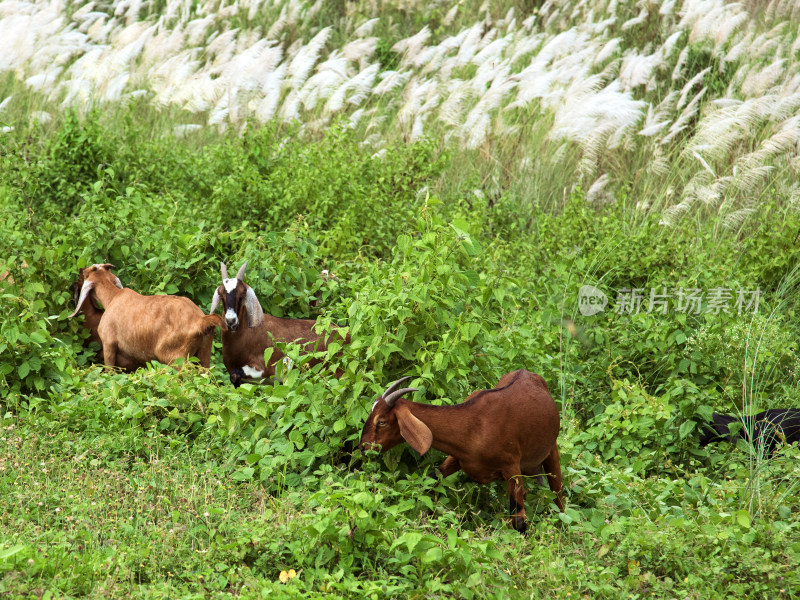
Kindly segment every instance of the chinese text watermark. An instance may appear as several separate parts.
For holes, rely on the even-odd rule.
[[[698,288],[669,288],[664,286],[659,288],[622,288],[617,290],[616,298],[609,310],[617,314],[666,314],[670,311],[689,314],[739,314],[747,312],[756,312],[763,292],[758,288],[754,290],[734,289],[722,287],[717,287],[706,290]],[[603,292],[591,285],[585,285],[580,288],[578,295],[578,309],[583,316],[590,316],[603,311],[609,302],[607,297]]]

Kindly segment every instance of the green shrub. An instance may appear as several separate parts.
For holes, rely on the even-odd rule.
[[[81,118],[74,112],[67,112],[56,136],[48,137],[44,149],[44,159],[38,166],[37,179],[40,187],[35,195],[40,201],[49,205],[54,212],[61,211],[71,214],[79,205],[84,195],[95,181],[102,178],[101,174],[103,170],[113,165],[114,159],[108,137],[99,123],[97,114],[93,113],[86,117]]]
[[[719,408],[730,411],[734,407],[742,409],[751,404],[758,406],[764,403],[781,405],[780,397],[796,383],[798,374],[797,339],[793,332],[778,317],[768,318],[761,313],[727,321],[712,321],[697,329],[686,341],[686,354],[697,366],[698,375],[705,376],[709,382],[713,381],[723,398]]]
[[[678,385],[670,392],[657,395],[650,394],[640,383],[631,383],[626,380],[612,380],[611,402],[595,405],[595,415],[587,421],[586,427],[574,440],[575,445],[591,453],[597,453],[606,461],[621,462],[631,466],[635,472],[643,475],[653,472],[662,473],[672,461],[677,461],[687,442],[683,441],[696,428],[691,416],[700,413],[707,418],[710,411],[706,406],[699,407],[689,399],[688,403],[679,399],[686,391],[683,385]]]
[[[362,249],[369,255],[389,255],[394,248],[397,235],[415,221],[425,202],[419,193],[440,172],[444,160],[427,141],[387,147],[381,156],[373,155],[374,151],[362,147],[353,130],[343,124],[330,128],[320,140],[308,144],[293,131],[284,136],[272,127],[246,132],[241,142],[220,147],[216,160],[225,170],[210,199],[211,208],[222,228],[236,228],[245,220],[267,230],[284,228],[302,214],[312,229],[318,233],[325,253],[337,257],[350,256]]]

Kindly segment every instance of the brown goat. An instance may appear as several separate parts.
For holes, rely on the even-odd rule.
[[[114,265],[106,264],[95,264],[83,270],[84,279],[75,311],[69,317],[75,317],[91,292],[105,309],[96,329],[103,347],[105,365],[127,368],[154,360],[168,364],[180,358],[197,357],[203,367],[209,368],[213,338],[213,332],[216,327],[225,328],[225,321],[216,315],[206,315],[188,298],[169,295],[144,296],[122,286],[117,277],[109,270]]]
[[[284,359],[284,353],[274,346],[275,342],[287,343],[292,342],[302,343],[309,351],[326,350],[329,342],[314,331],[315,319],[289,319],[274,317],[264,312],[252,288],[244,283],[243,279],[248,262],[244,262],[235,278],[229,278],[225,264],[221,263],[222,284],[214,293],[210,310],[212,315],[221,302],[227,328],[222,334],[222,348],[223,362],[230,375],[231,382],[237,387],[245,380],[256,380],[275,376],[277,363]],[[267,365],[264,359],[264,351],[269,347],[275,348]],[[311,360],[309,365],[318,364],[321,360]],[[343,340],[346,344],[350,339],[348,334]],[[246,322],[247,327],[240,327],[241,322]]]
[[[527,529],[524,505],[525,491],[521,477],[546,474],[550,488],[556,494],[555,503],[563,513],[561,470],[556,441],[560,425],[559,413],[542,377],[523,369],[504,375],[494,389],[474,392],[462,405],[438,406],[416,403],[401,397],[415,388],[396,389],[408,376],[391,384],[375,402],[362,432],[361,450],[378,446],[385,451],[405,441],[422,455],[432,447],[449,454],[439,468],[444,478],[462,469],[472,481],[483,484],[504,479],[507,485],[513,527],[522,533]]]

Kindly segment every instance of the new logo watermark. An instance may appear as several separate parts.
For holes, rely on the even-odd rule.
[[[608,302],[608,298],[603,292],[591,285],[585,285],[580,288],[578,295],[578,307],[581,314],[585,316],[591,316],[604,310]]]
[[[718,287],[707,290],[696,288],[669,288],[665,286],[659,288],[622,288],[617,290],[616,299],[610,310],[617,314],[637,314],[641,312],[666,314],[670,311],[689,314],[740,314],[744,312],[757,312],[760,298],[763,294],[759,288],[755,290],[734,290],[730,288]],[[591,316],[603,311],[608,304],[608,298],[602,291],[590,285],[583,285],[578,292],[578,309],[583,316]]]

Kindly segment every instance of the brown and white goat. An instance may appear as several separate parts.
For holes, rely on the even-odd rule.
[[[249,262],[245,262],[234,278],[229,278],[225,264],[221,262],[222,285],[215,290],[210,309],[212,315],[221,303],[227,328],[222,333],[222,348],[223,362],[230,375],[231,382],[237,387],[245,380],[256,380],[275,376],[277,363],[284,359],[284,354],[273,342],[287,343],[292,342],[301,343],[311,351],[326,349],[331,337],[324,339],[314,331],[315,319],[290,319],[274,317],[264,312],[253,289],[242,281]],[[264,359],[264,350],[269,347],[275,348],[267,364]],[[319,360],[313,360],[310,365],[318,364]],[[345,344],[350,339],[348,334],[344,339]]]
[[[84,279],[72,318],[77,315],[91,292],[105,309],[96,329],[103,347],[104,365],[117,366],[129,369],[153,360],[168,364],[180,358],[197,357],[203,367],[209,368],[213,338],[213,332],[216,327],[225,328],[225,321],[217,315],[206,315],[188,298],[169,295],[145,296],[122,286],[118,278],[109,270],[114,266],[109,264],[95,264],[83,270]]]
[[[392,383],[375,402],[362,432],[361,450],[378,447],[383,452],[405,441],[422,455],[432,447],[449,454],[439,468],[444,478],[462,469],[472,481],[484,484],[504,479],[507,485],[513,527],[522,533],[527,529],[524,505],[525,492],[522,477],[546,474],[550,489],[556,494],[555,503],[563,513],[561,469],[556,441],[560,425],[559,413],[542,377],[525,370],[517,370],[503,376],[494,389],[475,392],[463,403],[452,406],[435,406],[413,402],[402,397],[406,393],[418,390],[411,388],[397,389],[406,377]]]

